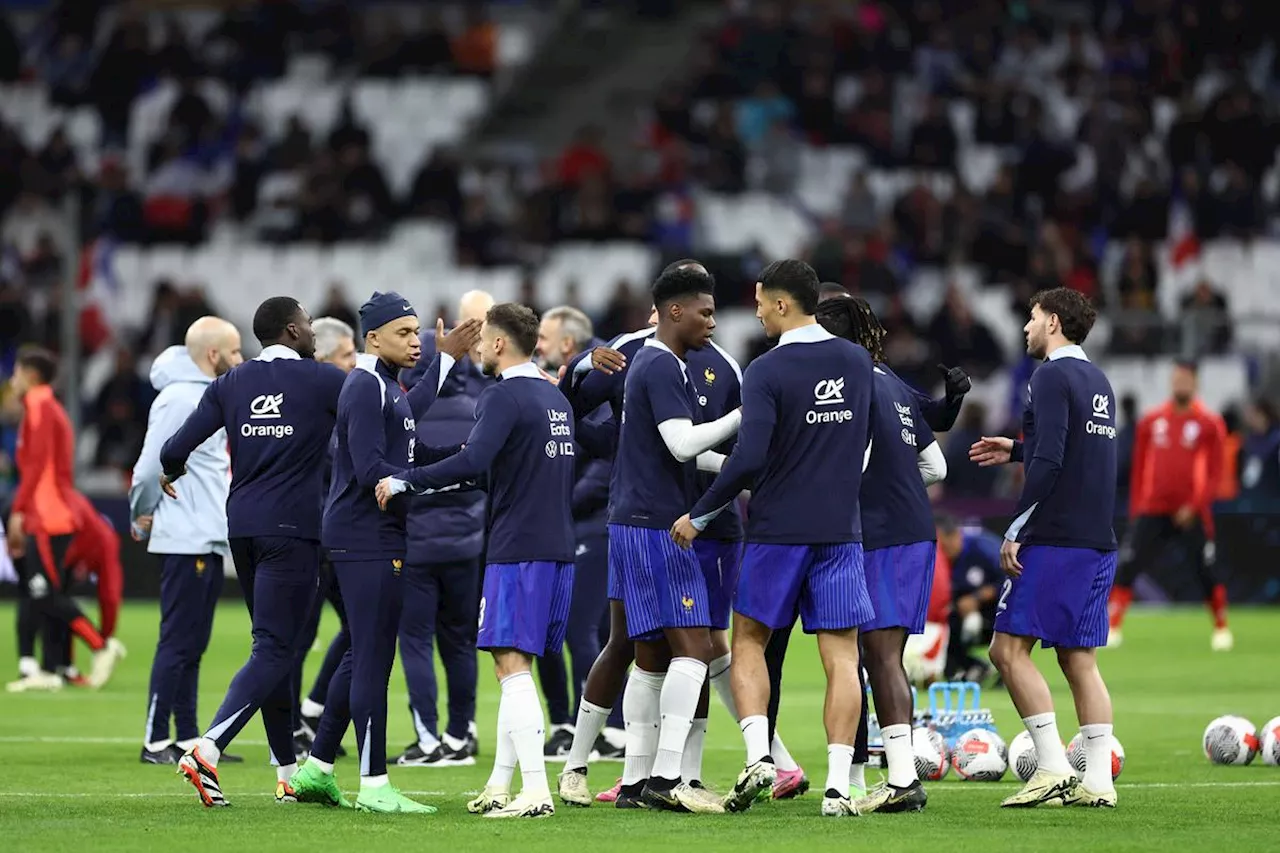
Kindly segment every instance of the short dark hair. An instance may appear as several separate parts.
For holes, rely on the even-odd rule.
[[[1199,371],[1199,365],[1195,360],[1188,358],[1179,358],[1174,361],[1174,367],[1183,369],[1189,371],[1193,376],[1197,376]]]
[[[769,264],[760,274],[757,280],[765,290],[780,291],[786,293],[794,299],[804,314],[813,316],[819,301],[819,281],[816,273],[812,267],[803,261],[795,259],[784,259]]]
[[[1097,313],[1090,301],[1078,291],[1063,286],[1038,292],[1031,297],[1029,307],[1033,308],[1038,305],[1044,313],[1057,315],[1061,324],[1064,336],[1073,344],[1083,344],[1096,321]]]
[[[845,298],[828,299],[818,303],[815,314],[820,325],[833,335],[846,339],[867,349],[875,363],[885,363],[883,341],[887,334],[868,302],[861,297],[851,295]]]
[[[952,534],[958,530],[960,525],[958,521],[954,516],[944,513],[935,514],[935,525],[938,531],[946,535]]]
[[[57,357],[49,350],[36,346],[27,346],[20,349],[16,358],[16,364],[37,374],[42,384],[51,384],[56,377],[58,366]]]
[[[667,268],[656,280],[652,288],[652,299],[654,306],[660,309],[671,302],[687,297],[703,293],[715,295],[715,280],[708,274],[689,267],[678,267],[674,269]]]
[[[532,356],[536,350],[538,339],[539,319],[535,312],[527,306],[517,303],[508,302],[496,304],[489,308],[485,316],[485,322],[497,328],[525,355]]]
[[[288,326],[295,321],[301,308],[300,303],[294,297],[279,296],[269,298],[261,303],[256,310],[253,319],[253,332],[258,342],[264,346],[273,344],[283,337]]]
[[[838,283],[828,281],[819,283],[818,292],[820,301],[835,297],[847,297],[851,295],[850,291],[844,286]]]
[[[695,266],[703,270],[707,269],[703,263],[695,259],[685,258],[673,262],[664,267],[660,275],[683,268]]]

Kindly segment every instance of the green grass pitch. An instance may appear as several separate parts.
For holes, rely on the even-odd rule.
[[[466,853],[590,850],[647,853],[765,850],[1094,851],[1229,849],[1233,852],[1280,849],[1280,767],[1211,767],[1201,754],[1199,740],[1206,722],[1222,713],[1237,713],[1259,725],[1280,712],[1276,650],[1280,645],[1280,612],[1242,609],[1232,614],[1237,650],[1227,654],[1210,653],[1208,616],[1196,609],[1134,613],[1126,627],[1124,648],[1103,652],[1102,664],[1116,707],[1116,731],[1127,751],[1127,765],[1119,782],[1120,808],[1114,812],[1068,810],[1006,811],[996,806],[1016,783],[934,783],[925,813],[832,820],[819,817],[816,791],[793,802],[760,804],[746,814],[711,817],[619,811],[599,805],[583,811],[562,806],[550,820],[494,822],[467,815],[463,802],[487,777],[498,693],[489,666],[482,660],[479,711],[482,755],[477,768],[390,770],[394,784],[441,809],[436,816],[373,816],[300,805],[277,806],[271,796],[275,784],[260,726],[253,721],[233,747],[248,762],[225,767],[221,778],[232,809],[206,811],[172,769],[139,764],[149,662],[158,624],[155,604],[133,603],[121,614],[122,638],[131,652],[109,687],[98,693],[69,689],[54,695],[4,695],[0,700],[0,834],[8,851],[171,851],[182,847],[228,853],[239,851],[456,851]],[[819,791],[825,776],[825,739],[821,725],[822,675],[812,640],[796,639],[788,665],[780,730]],[[248,619],[242,608],[226,602],[218,613],[213,643],[202,669],[201,713],[207,720],[249,647]],[[737,728],[714,699],[705,765],[708,782],[723,791],[741,766],[742,746]],[[390,751],[395,752],[413,738],[402,677],[397,669],[391,685]],[[1005,692],[989,689],[984,696],[1006,741],[1021,729]],[[1061,678],[1051,675],[1064,740],[1073,736],[1076,721]],[[620,764],[592,765],[593,790],[612,785]],[[15,672],[12,630],[0,632],[0,662]],[[349,790],[358,782],[352,759],[338,764],[339,779]],[[0,625],[12,625],[13,607],[2,605]],[[334,625],[330,614],[320,635],[327,640]],[[1036,653],[1042,666],[1052,666],[1050,655]]]

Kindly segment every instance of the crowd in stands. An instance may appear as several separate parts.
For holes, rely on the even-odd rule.
[[[924,314],[905,296],[919,270],[965,267],[1009,289],[1008,323],[1018,324],[1028,295],[1062,283],[1090,295],[1114,322],[1109,347],[1115,354],[1220,353],[1232,348],[1231,282],[1203,278],[1178,296],[1179,319],[1158,314],[1161,265],[1196,254],[1200,243],[1223,235],[1254,242],[1270,232],[1280,186],[1273,167],[1280,126],[1269,103],[1280,81],[1280,5],[1229,0],[922,0],[914,3],[732,0],[680,69],[660,84],[652,108],[637,125],[633,155],[614,162],[595,127],[584,125],[567,148],[532,163],[478,159],[454,144],[431,147],[399,193],[370,145],[370,128],[346,103],[333,130],[320,137],[298,119],[273,136],[243,107],[256,85],[284,74],[291,55],[318,54],[342,76],[464,75],[489,80],[496,70],[496,29],[481,3],[439,15],[431,3],[406,20],[333,2],[281,1],[232,10],[196,38],[172,21],[159,27],[110,4],[67,2],[24,31],[0,14],[0,82],[46,86],[54,104],[93,107],[101,119],[103,148],[92,164],[80,159],[62,127],[37,146],[1,121],[0,173],[0,342],[57,344],[58,284],[68,265],[55,236],[64,223],[60,199],[76,195],[84,239],[198,243],[227,222],[245,237],[282,244],[381,239],[397,222],[424,217],[452,224],[460,266],[535,264],[540,249],[563,240],[648,242],[670,257],[702,255],[697,224],[701,194],[769,193],[802,210],[815,236],[804,252],[819,273],[873,299],[889,332],[888,355],[906,377],[929,386],[935,363],[960,364],[978,378],[1023,365],[972,307],[967,289],[951,284]],[[218,297],[194,281],[156,281],[154,325],[130,341],[104,337],[122,351],[111,378],[85,408],[100,430],[99,464],[127,465],[150,392],[137,372],[151,354],[179,338],[187,320],[217,308]],[[804,149],[855,148],[863,162],[836,213],[807,209],[800,187]],[[135,101],[160,79],[179,88],[164,127],[138,175],[122,155]],[[711,259],[726,304],[749,304],[754,271],[773,258],[760,249]],[[619,288],[597,328],[604,335],[627,330],[644,311],[641,283],[581,282],[580,287]],[[319,313],[350,313],[359,282],[348,282]],[[901,189],[886,193],[876,174],[902,177]],[[206,95],[211,80],[227,93],[226,100]],[[540,296],[531,284],[522,295],[536,305]]]

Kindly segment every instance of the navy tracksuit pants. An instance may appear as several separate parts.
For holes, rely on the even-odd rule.
[[[323,705],[327,694],[328,686],[346,650],[350,645],[350,636],[345,611],[331,561],[326,555],[322,555],[319,574],[319,591],[300,643],[298,659],[295,669],[293,688],[296,701],[302,699],[302,682],[305,660],[316,639],[325,601],[329,602],[338,616],[341,624],[340,629],[329,645],[309,695],[311,700]],[[295,704],[292,726],[295,732],[301,728],[300,704]]]
[[[161,611],[158,642],[151,670],[145,740],[152,744],[170,739],[170,718],[174,721],[176,740],[185,741],[198,737],[197,694],[200,662],[209,644],[217,602],[224,584],[224,562],[222,556],[212,553],[200,555],[162,555],[161,560],[160,595]]]
[[[466,560],[407,565],[404,586],[404,605],[399,628],[400,655],[405,675],[414,725],[421,743],[428,744],[439,739],[438,692],[433,653],[437,646],[447,679],[448,702],[447,734],[459,740],[467,739],[469,724],[475,719],[477,680],[478,675],[476,648],[478,603],[480,584],[480,561],[479,557]]]
[[[300,641],[316,595],[320,549],[318,541],[271,536],[231,539],[231,548],[243,594],[252,619],[252,646],[250,657],[234,678],[207,734],[224,751],[257,710],[261,712],[273,763],[284,766],[294,763],[292,716],[294,703],[292,675]]]
[[[608,541],[607,533],[586,537],[579,541],[575,561],[574,585],[565,642],[569,649],[573,678],[573,703],[571,707],[563,652],[538,658],[537,669],[552,725],[572,724],[575,719],[575,712],[580,704],[587,676],[608,637],[609,629],[607,590],[608,566]],[[621,701],[616,704],[620,714]]]
[[[330,684],[324,711],[311,753],[317,759],[332,763],[349,722],[355,726],[361,776],[379,776],[386,773],[387,692],[396,649],[397,629],[401,613],[403,590],[403,559],[385,558],[371,561],[351,560],[334,560],[333,564],[347,615],[352,641]]]

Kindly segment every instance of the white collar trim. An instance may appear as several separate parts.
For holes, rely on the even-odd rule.
[[[501,371],[500,375],[503,380],[520,377],[529,378],[541,379],[542,376],[536,365],[531,361],[518,364]]]
[[[1070,344],[1058,348],[1048,356],[1048,360],[1051,361],[1063,358],[1074,358],[1088,362],[1089,360],[1081,346],[1074,344]]]
[[[779,338],[778,345],[801,343],[816,343],[831,339],[835,337],[820,325],[815,323],[802,326],[783,333]]]
[[[667,353],[677,360],[683,374],[687,375],[687,370],[685,361],[677,356],[669,347],[659,340],[658,340],[655,335],[646,339],[643,344],[644,347],[652,347]]]
[[[267,362],[273,361],[278,359],[293,360],[301,360],[301,356],[294,350],[283,345],[275,344],[264,348],[255,360]]]

